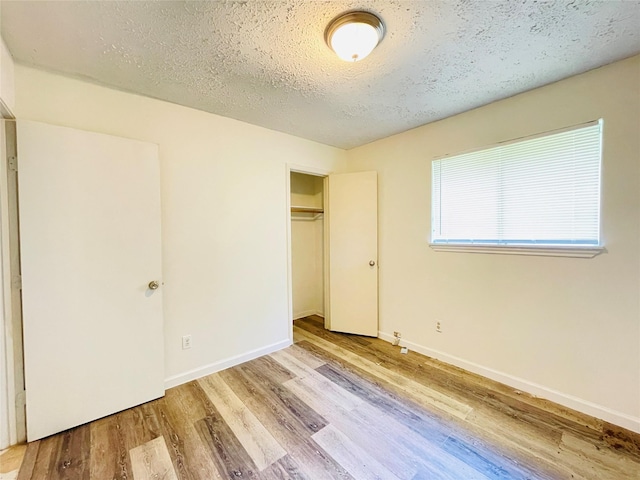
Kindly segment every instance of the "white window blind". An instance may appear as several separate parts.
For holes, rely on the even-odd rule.
[[[432,244],[475,245],[600,246],[600,240],[601,120],[580,127],[527,138],[477,151],[434,160],[432,164]]]

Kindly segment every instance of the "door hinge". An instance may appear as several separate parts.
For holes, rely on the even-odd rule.
[[[12,283],[13,288],[19,290],[23,289],[22,288],[22,279],[21,275],[17,275],[15,276],[14,277]]]
[[[17,157],[15,156],[9,156],[8,159],[8,166],[10,171],[12,171],[17,172],[18,170]]]

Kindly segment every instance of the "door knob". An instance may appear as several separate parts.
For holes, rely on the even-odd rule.
[[[148,288],[152,290],[155,290],[159,288],[159,282],[157,281],[152,281],[148,283]]]
[[[369,263],[369,265],[373,267],[374,265],[375,267],[375,261],[371,260]]]

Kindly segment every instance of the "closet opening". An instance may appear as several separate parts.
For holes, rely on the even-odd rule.
[[[326,282],[325,253],[325,177],[317,174],[304,173],[290,170],[290,259],[291,271],[290,276],[292,321],[297,319],[315,315],[324,319],[325,315],[325,286]]]

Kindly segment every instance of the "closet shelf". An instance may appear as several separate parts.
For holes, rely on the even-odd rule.
[[[316,214],[324,212],[323,208],[314,207],[296,206],[292,206],[291,208],[291,212],[294,213],[316,213]]]

